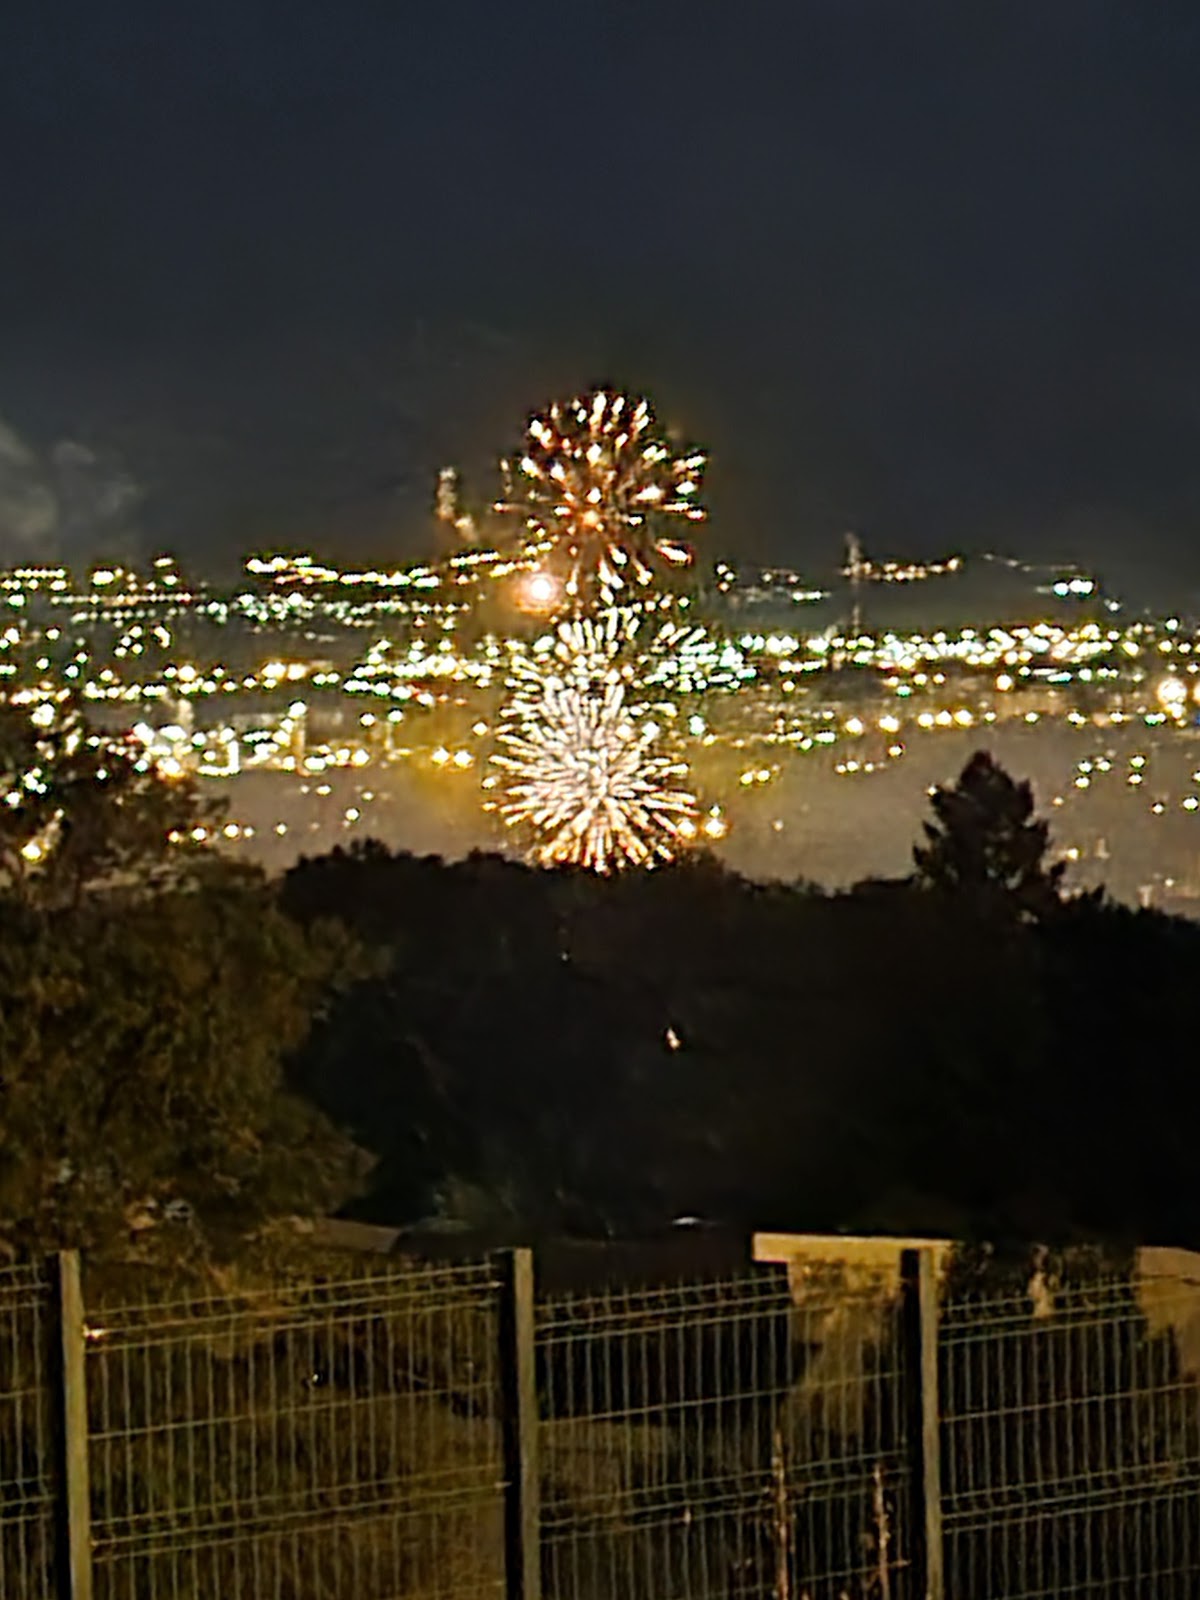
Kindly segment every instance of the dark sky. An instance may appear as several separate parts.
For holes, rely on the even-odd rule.
[[[1200,582],[1200,6],[1160,0],[952,0],[635,0],[634,4],[366,3],[45,0],[6,7],[0,26],[0,137],[6,152],[0,261],[0,417],[42,461],[56,439],[83,443],[104,475],[121,464],[140,487],[143,537],[213,564],[248,542],[310,542],[332,553],[424,549],[435,468],[459,460],[479,493],[491,494],[490,461],[518,435],[525,412],[559,392],[606,376],[652,394],[665,421],[711,447],[712,550],[828,566],[848,526],[881,551],[997,548]]]

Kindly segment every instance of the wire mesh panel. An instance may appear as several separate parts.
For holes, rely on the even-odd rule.
[[[942,1462],[947,1595],[968,1600],[1028,1600],[1086,1596],[1112,1600],[1180,1600],[1200,1594],[1200,1351],[1195,1346],[1199,1289],[1180,1281],[1151,1287],[1132,1279],[1110,1279],[1029,1295],[955,1301],[944,1308],[941,1329]]]
[[[903,1600],[906,1590],[907,1472],[899,1317],[894,1297],[833,1286],[790,1287],[786,1271],[760,1268],[749,1274],[661,1288],[549,1299],[540,1305],[538,1335],[544,1591],[548,1600],[673,1600],[769,1596],[777,1600]]]
[[[295,1600],[469,1597],[497,1594],[503,1587],[502,1480],[496,1361],[497,1285],[488,1267],[420,1267],[212,1299],[124,1306],[90,1314],[87,1334],[93,1531],[96,1600],[214,1600]]]
[[[51,1280],[47,1269],[39,1265],[6,1267],[0,1271],[0,1600],[40,1600],[57,1594],[55,1567],[57,1460],[54,1386],[51,1377],[57,1330]]]

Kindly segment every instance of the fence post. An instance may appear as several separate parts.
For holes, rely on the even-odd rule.
[[[503,1397],[503,1460],[505,1476],[505,1543],[506,1600],[540,1600],[541,1572],[538,1443],[538,1409],[535,1355],[533,1251],[527,1247],[507,1251],[500,1309],[500,1356]]]
[[[938,1287],[935,1251],[925,1248],[904,1250],[901,1256],[906,1354],[905,1368],[909,1390],[908,1431],[912,1514],[911,1543],[914,1594],[925,1600],[944,1600],[944,1562],[941,1493],[941,1457],[938,1358]]]
[[[60,1398],[61,1528],[62,1569],[66,1581],[62,1594],[69,1600],[93,1600],[85,1354],[85,1322],[79,1251],[70,1250],[57,1253],[57,1305],[59,1329],[58,1373]]]

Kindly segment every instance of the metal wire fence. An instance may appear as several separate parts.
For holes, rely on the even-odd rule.
[[[0,1599],[92,1594],[76,1583],[80,1553],[99,1600],[484,1600],[752,1600],[1185,1600],[1200,1594],[1200,1276],[1100,1278],[1002,1295],[939,1288],[933,1253],[875,1278],[843,1268],[762,1266],[646,1287],[532,1295],[529,1263],[413,1264],[209,1297],[91,1306],[81,1338],[55,1283],[79,1282],[76,1267],[0,1269]]]
[[[779,1600],[836,1600],[843,1596],[904,1596],[908,1529],[903,1355],[895,1301],[875,1292],[818,1284],[796,1296],[785,1271],[761,1268],[750,1274],[666,1288],[553,1298],[539,1307],[538,1341],[542,1486],[542,1580],[547,1600],[652,1600],[772,1596]]]
[[[1150,1285],[1135,1278],[1104,1280],[1007,1297],[968,1297],[944,1306],[940,1331],[943,1507],[948,1595],[980,1600],[1034,1600],[1087,1595],[1112,1600],[1180,1600],[1200,1594],[1200,1394],[1195,1347],[1189,1348],[1188,1329],[1195,1329],[1200,1287],[1179,1279]]]
[[[488,1267],[421,1267],[209,1299],[121,1306],[89,1318],[87,1365],[96,1600],[155,1600],[220,1596],[222,1600],[312,1600],[328,1596],[388,1596],[435,1600],[496,1594],[503,1586],[503,1491],[497,1411],[497,1280]]]
[[[0,1600],[48,1600],[57,1593],[56,1527],[59,1481],[56,1447],[53,1337],[56,1331],[53,1282],[46,1266],[9,1266],[0,1270]]]

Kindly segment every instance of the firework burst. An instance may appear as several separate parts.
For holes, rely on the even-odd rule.
[[[661,706],[671,717],[679,714],[679,701],[699,692],[733,689],[753,674],[738,646],[714,638],[703,626],[661,620],[650,611],[629,607],[611,607],[561,623],[513,660],[509,685],[514,709],[529,711],[550,683],[573,686],[583,691],[617,682],[625,687],[628,702],[639,715],[651,705]]]
[[[494,509],[521,517],[530,550],[562,573],[565,600],[571,604],[647,587],[662,568],[689,566],[693,551],[681,536],[707,515],[699,499],[706,458],[702,451],[678,455],[659,432],[648,400],[600,390],[556,405],[530,421],[521,457],[501,463],[506,492]]]
[[[509,711],[518,716],[533,715],[549,688],[572,687],[585,694],[619,683],[631,688],[640,678],[644,656],[638,645],[640,618],[630,610],[610,608],[558,624],[550,633],[535,641],[525,654],[514,656],[511,670]]]
[[[538,700],[516,702],[509,708],[493,761],[503,774],[504,793],[496,808],[507,826],[522,829],[534,838],[530,857],[542,865],[573,864],[601,873],[668,860],[697,836],[695,796],[686,788],[687,766],[657,752],[659,729],[651,722],[638,722],[625,703],[625,687],[619,680],[606,682],[589,692],[557,679],[548,679]]]

